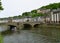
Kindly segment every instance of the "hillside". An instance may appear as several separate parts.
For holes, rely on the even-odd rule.
[[[43,6],[39,9],[45,9],[43,8],[48,9],[55,9],[60,8],[60,1],[59,3],[55,3],[44,6]]]

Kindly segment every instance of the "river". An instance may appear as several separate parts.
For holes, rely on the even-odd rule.
[[[42,35],[38,33],[36,32],[38,31],[30,30],[20,30],[20,33],[15,32],[10,35],[5,35],[3,38],[3,42],[6,43],[60,43],[60,42],[53,40],[52,39],[47,37],[47,36]],[[5,29],[5,27],[4,26],[0,26],[0,31],[4,31]]]

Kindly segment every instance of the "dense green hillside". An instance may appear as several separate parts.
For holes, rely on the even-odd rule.
[[[44,9],[42,8],[49,9],[55,9],[60,8],[60,1],[59,3],[55,3],[44,6],[43,6],[39,9]]]
[[[33,17],[42,16],[47,16],[47,14],[37,13],[37,12],[36,8],[35,10],[33,10],[30,12],[26,12],[22,13],[22,16],[29,16]],[[39,9],[52,9],[50,10],[60,8],[60,3],[52,3],[54,4],[50,4],[45,6],[40,7]]]

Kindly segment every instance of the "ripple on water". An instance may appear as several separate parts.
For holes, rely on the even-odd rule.
[[[44,36],[39,34],[32,33],[31,31],[27,30],[22,30],[20,33],[20,34],[15,33],[9,36],[5,36],[4,39],[4,43],[54,43],[56,42],[51,42],[51,40]]]

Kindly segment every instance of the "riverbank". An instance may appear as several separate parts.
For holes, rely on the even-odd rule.
[[[0,32],[0,43],[3,43],[3,37]]]

